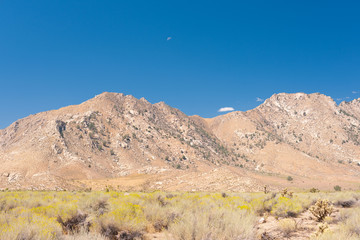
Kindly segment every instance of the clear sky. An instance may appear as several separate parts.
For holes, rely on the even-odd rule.
[[[119,92],[133,95],[138,98],[144,97],[152,103],[163,101],[189,115],[197,114],[204,117],[212,117],[219,114],[218,109],[229,106],[237,110],[247,110],[255,107],[274,93],[287,92],[323,93],[336,99],[351,100],[360,96],[360,1],[288,1],[224,1],[193,1],[130,0],[126,1],[60,0],[1,0],[0,8],[0,128],[4,128],[16,120],[35,113],[80,103],[104,91]]]

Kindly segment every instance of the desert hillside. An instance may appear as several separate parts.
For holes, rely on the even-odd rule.
[[[301,188],[316,187],[330,190],[334,185],[339,184],[346,188],[357,188],[360,177],[360,99],[342,103],[338,105],[329,97],[318,93],[275,94],[257,108],[244,112],[233,112],[210,119],[205,119],[198,116],[188,116],[162,102],[153,105],[143,98],[137,99],[132,96],[115,93],[103,93],[81,104],[32,115],[14,122],[7,128],[0,131],[0,188],[16,189],[20,188],[39,189],[106,188],[144,190],[148,189],[217,191],[222,190],[242,191],[262,189],[265,184],[274,189],[286,186]]]

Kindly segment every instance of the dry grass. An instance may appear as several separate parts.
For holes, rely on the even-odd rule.
[[[316,236],[315,235],[311,237],[311,240],[358,240],[359,238],[359,236],[354,235],[343,229],[340,229],[336,231],[325,231],[323,234]]]
[[[92,239],[96,240],[125,238],[130,239],[141,239],[148,233],[155,233],[160,232],[166,235],[171,239],[220,239],[256,239],[256,227],[259,217],[265,215],[271,215],[277,218],[286,217],[279,221],[277,227],[282,232],[284,237],[288,237],[299,229],[292,217],[299,215],[320,199],[327,199],[341,209],[339,215],[336,219],[324,219],[329,223],[337,222],[339,231],[325,231],[312,238],[317,239],[360,239],[360,208],[356,207],[360,196],[359,192],[313,193],[294,193],[291,197],[283,196],[279,194],[249,193],[174,193],[152,192],[148,193],[100,192],[20,192],[0,192],[0,239]],[[345,202],[352,202],[350,206]]]
[[[352,209],[351,213],[349,215],[345,221],[344,223],[346,225],[344,226],[347,231],[352,234],[356,235],[360,237],[360,208],[355,208],[357,209]]]
[[[248,210],[220,208],[215,205],[203,205],[198,201],[190,211],[183,212],[177,220],[172,224],[170,226],[168,232],[176,239],[192,239],[196,240],[207,239],[253,239],[255,236],[255,228],[256,217],[247,211]]]
[[[293,219],[285,218],[287,219],[283,219],[278,222],[279,230],[283,233],[284,237],[288,237],[294,232],[297,230],[297,222]]]

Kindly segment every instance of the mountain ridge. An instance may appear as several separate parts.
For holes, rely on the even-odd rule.
[[[172,190],[214,190],[218,189],[237,190],[257,190],[267,183],[276,188],[286,186],[307,187],[311,185],[329,189],[329,181],[324,181],[324,177],[328,177],[331,182],[343,182],[349,187],[354,187],[360,176],[360,123],[360,99],[338,104],[330,97],[319,93],[310,94],[300,93],[289,94],[285,93],[274,94],[257,107],[247,111],[235,111],[212,118],[204,118],[195,115],[189,116],[163,102],[151,104],[144,98],[138,99],[130,95],[105,92],[78,105],[72,105],[58,109],[39,113],[17,120],[8,127],[0,131],[0,157],[3,167],[0,171],[0,188],[81,188],[88,187],[101,188],[105,184],[100,179],[113,179],[119,189],[131,187]],[[127,186],[129,175],[138,178],[139,174],[143,177],[133,186]],[[286,176],[293,176],[295,180],[290,182],[286,180]]]
[[[268,98],[264,100],[261,104],[254,108],[245,111],[237,110],[222,114],[212,117],[201,117],[201,116],[197,114],[193,115],[188,115],[191,117],[196,117],[196,116],[200,117],[204,119],[210,119],[229,114],[229,113],[236,112],[247,112],[255,109],[259,107],[265,103],[268,100],[275,96],[282,95],[282,94],[289,95],[301,94],[308,95],[313,95],[311,94],[318,95],[322,95],[327,97],[334,101],[337,106],[348,104],[354,102],[360,102],[360,98],[354,99],[350,101],[348,101],[344,100],[337,104],[333,98],[324,94],[317,92],[308,94],[303,92],[291,93],[287,93],[284,92],[280,93],[275,93]],[[137,99],[136,97],[130,94],[126,95],[122,93],[110,92],[106,92],[105,90],[105,92],[95,95],[94,97],[84,101],[78,104],[61,107],[57,109],[53,109],[39,112],[34,114],[31,114],[25,117],[19,119],[15,121],[9,125],[1,129],[0,128],[0,132],[5,129],[9,127],[16,122],[22,119],[38,114],[45,112],[55,111],[58,110],[72,106],[76,106],[79,105],[104,94],[119,94],[123,96],[129,96],[133,98]],[[145,97],[142,97],[137,100],[139,100],[147,102],[151,104]],[[164,101],[159,101],[161,102],[153,103],[154,104],[160,103],[162,102],[166,104],[166,102]]]

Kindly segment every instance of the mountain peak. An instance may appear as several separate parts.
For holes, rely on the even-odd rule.
[[[268,99],[266,99],[271,101],[288,100],[295,100],[314,99],[322,99],[326,100],[335,101],[330,97],[329,96],[316,92],[318,93],[311,93],[309,94],[301,92],[297,92],[299,93],[280,93],[274,94]]]
[[[323,94],[317,93],[305,94],[307,93],[298,92],[300,93],[282,93],[274,94],[269,98],[264,101],[264,103],[259,106],[259,108],[270,107],[274,107],[284,109],[292,108],[297,107],[301,105],[311,106],[312,105],[316,106],[320,104],[331,106],[332,108],[336,106],[336,104],[334,100],[330,97]]]
[[[126,96],[122,93],[108,92],[105,92],[101,93],[95,96],[94,99],[102,99],[106,98],[121,97]]]

